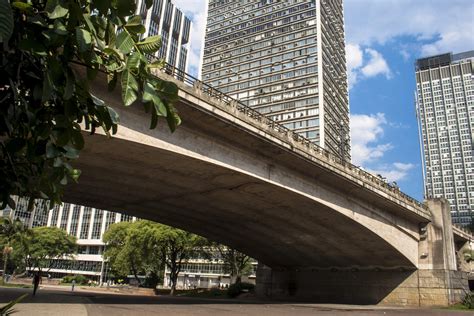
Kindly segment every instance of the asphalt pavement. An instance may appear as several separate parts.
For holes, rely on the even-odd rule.
[[[436,315],[474,315],[474,313],[436,309],[415,309],[375,306],[361,306],[326,304],[303,304],[247,300],[213,299],[160,296],[144,296],[116,294],[77,288],[73,293],[69,287],[44,287],[39,289],[36,296],[32,296],[32,289],[12,288],[6,288],[0,287],[0,306],[24,293],[29,293],[28,297],[21,303],[16,306],[17,315],[48,316],[66,315],[71,316],[86,316],[159,315],[256,315],[260,316],[301,315],[332,315],[336,316],[343,315],[382,315],[386,316],[411,315],[415,316]]]

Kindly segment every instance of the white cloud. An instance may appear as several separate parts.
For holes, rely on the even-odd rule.
[[[347,42],[353,43],[364,46],[373,46],[374,43],[383,44],[399,36],[413,36],[420,42],[415,51],[417,56],[424,56],[453,51],[458,52],[469,50],[473,48],[474,44],[472,33],[474,26],[474,12],[472,0],[383,0],[346,0],[344,4],[345,16],[345,30]],[[424,43],[420,41],[430,41],[430,43]]]
[[[392,73],[387,62],[381,53],[371,48],[365,48],[363,51],[360,45],[349,43],[346,47],[346,51],[347,65],[349,88],[351,88],[360,80],[378,76],[379,75],[383,75],[388,79],[392,79]]]
[[[389,143],[381,144],[376,144],[381,136],[383,135],[383,125],[388,124],[383,113],[378,113],[374,115],[356,114],[352,114],[350,118],[351,132],[351,148],[352,162],[357,165],[363,166],[370,162],[382,157],[386,151],[390,150],[393,146]]]
[[[416,166],[413,164],[409,164],[396,162],[390,165],[379,166],[379,168],[375,169],[368,169],[366,170],[376,175],[380,175],[385,178],[389,182],[397,182],[404,179],[409,175],[409,171]]]
[[[379,75],[384,75],[388,79],[390,79],[392,75],[389,67],[385,59],[380,53],[373,49],[368,48],[364,51],[370,56],[370,58],[366,65],[360,69],[362,73],[366,78],[373,77]]]
[[[347,64],[348,78],[349,88],[351,88],[355,85],[358,80],[358,70],[363,64],[363,53],[359,45],[349,44],[346,45],[346,56]]]
[[[380,163],[384,157],[385,153],[393,149],[392,144],[381,142],[384,132],[384,126],[393,126],[385,117],[384,113],[371,114],[373,115],[357,114],[352,114],[350,118],[351,126],[351,147],[352,163],[362,167],[366,170],[376,175],[381,175],[390,182],[396,182],[404,179],[408,176],[410,171],[416,166],[410,163],[396,162],[390,164]]]

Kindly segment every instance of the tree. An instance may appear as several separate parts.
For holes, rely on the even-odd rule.
[[[169,294],[173,295],[176,289],[178,275],[184,263],[195,254],[201,252],[206,243],[205,239],[197,235],[175,228],[154,222],[143,220],[132,223],[128,222],[124,222],[113,224],[105,233],[103,239],[106,244],[106,248],[104,255],[109,261],[114,270],[123,275],[133,274],[137,281],[141,283],[138,274],[143,273],[156,279],[166,265],[170,271],[171,290]]]
[[[109,229],[104,233],[103,239],[106,244],[106,248],[104,255],[109,261],[112,267],[118,274],[123,275],[133,274],[138,283],[143,285],[142,280],[137,276],[141,273],[148,275],[154,280],[154,284],[151,284],[152,288],[156,286],[159,278],[158,277],[162,269],[161,258],[161,251],[156,243],[155,232],[155,226],[159,224],[143,220],[132,222],[122,222],[111,225]]]
[[[31,268],[38,269],[40,273],[45,269],[48,270],[53,266],[53,260],[72,258],[77,251],[77,247],[76,238],[67,234],[65,230],[55,227],[38,227],[31,229],[31,233],[21,242],[15,242],[13,247],[17,249],[16,254],[23,262],[25,268]]]
[[[72,180],[77,181],[81,171],[72,167],[70,162],[77,159],[84,145],[82,124],[92,134],[100,127],[108,135],[116,133],[119,119],[115,111],[92,93],[90,89],[99,72],[106,72],[109,90],[114,90],[119,82],[124,106],[128,106],[137,101],[142,101],[147,112],[151,112],[151,128],[156,128],[159,117],[165,117],[172,132],[181,123],[173,104],[177,99],[177,86],[152,75],[152,70],[161,67],[162,63],[152,58],[161,45],[159,35],[142,39],[144,29],[141,16],[133,16],[137,6],[135,0],[40,0],[30,1],[0,0],[0,180],[0,209],[8,205],[15,208],[11,195],[26,196],[51,200],[50,207],[60,203],[65,186]],[[76,71],[78,67],[85,69],[86,75],[81,75]],[[145,0],[147,8],[151,8],[152,0]]]
[[[3,247],[3,252],[2,250],[3,258],[3,278],[5,282],[5,280],[7,267],[9,256],[14,249],[12,245],[15,241],[19,241],[27,231],[27,229],[22,222],[18,219],[14,219],[10,217],[4,217],[0,219],[0,240]]]
[[[183,264],[187,262],[187,260],[195,254],[201,252],[206,243],[205,239],[196,235],[179,229],[164,225],[159,225],[156,230],[156,237],[159,245],[161,245],[162,257],[164,262],[170,271],[171,290],[169,295],[174,295],[176,288],[178,276]]]
[[[209,256],[212,256],[216,249],[224,265],[224,272],[230,274],[231,280],[231,284],[237,283],[241,283],[242,276],[246,275],[250,275],[252,271],[252,266],[251,264],[252,258],[243,253],[240,252],[235,249],[216,243],[210,243],[208,250]]]

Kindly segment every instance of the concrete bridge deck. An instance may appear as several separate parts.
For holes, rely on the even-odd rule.
[[[79,184],[71,186],[66,193],[67,201],[115,211],[119,211],[182,228],[238,249],[250,255],[275,271],[287,271],[277,280],[270,279],[275,289],[284,287],[287,294],[295,282],[304,287],[297,271],[345,271],[350,274],[356,271],[367,271],[371,276],[374,271],[388,271],[387,285],[377,285],[377,294],[364,293],[372,298],[366,302],[381,301],[407,279],[413,277],[413,271],[421,267],[433,267],[433,256],[423,257],[425,248],[429,247],[420,230],[431,222],[434,214],[427,206],[416,201],[372,175],[326,152],[303,138],[219,93],[197,82],[190,86],[161,73],[165,79],[173,81],[179,86],[180,101],[176,105],[184,124],[172,135],[164,124],[153,130],[148,130],[149,118],[138,103],[128,108],[121,106],[120,93],[107,93],[105,81],[97,80],[94,93],[119,113],[121,120],[117,135],[110,139],[102,135],[86,136],[86,146],[77,164],[83,171]],[[362,302],[361,298],[355,296],[347,300]]]

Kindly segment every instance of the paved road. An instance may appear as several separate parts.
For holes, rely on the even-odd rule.
[[[36,297],[28,296],[25,301],[17,306],[18,313],[14,315],[53,316],[65,315],[70,316],[148,315],[255,315],[261,316],[312,315],[341,315],[345,316],[352,315],[382,315],[386,316],[411,315],[417,316],[432,315],[471,315],[467,312],[423,309],[414,309],[388,308],[376,306],[358,306],[318,304],[271,303],[267,302],[243,301],[216,299],[205,299],[159,296],[143,296],[101,293],[80,290],[73,293],[64,289],[44,288],[39,290]],[[0,288],[0,305],[24,293],[31,293],[31,289]]]

